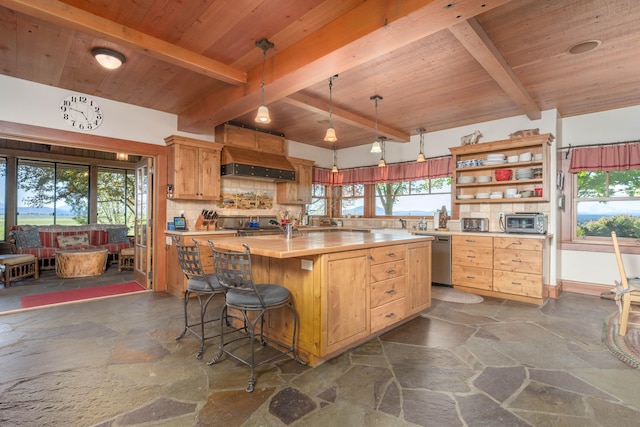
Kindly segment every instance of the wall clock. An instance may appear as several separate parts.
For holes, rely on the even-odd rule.
[[[71,95],[62,100],[60,107],[60,111],[63,118],[67,124],[76,129],[86,131],[90,131],[99,127],[103,120],[103,114],[101,109],[97,102],[85,95]]]

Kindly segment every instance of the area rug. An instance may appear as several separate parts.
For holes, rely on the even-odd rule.
[[[442,286],[432,286],[432,298],[436,300],[448,302],[467,304],[478,303],[483,302],[483,297],[481,296],[462,291],[457,290],[450,287]]]
[[[618,335],[619,327],[618,323],[619,313],[617,310],[610,315],[605,323],[603,330],[603,342],[613,355],[625,363],[640,370],[640,329],[629,326],[625,336]]]
[[[21,299],[22,308],[29,308],[75,301],[123,294],[144,291],[146,290],[135,281],[87,288],[80,288],[35,295],[23,296]]]

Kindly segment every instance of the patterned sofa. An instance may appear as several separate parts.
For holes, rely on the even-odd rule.
[[[40,261],[42,269],[54,269],[55,251],[63,249],[77,249],[104,248],[108,251],[111,262],[117,261],[120,249],[134,247],[127,234],[128,228],[124,225],[90,224],[89,225],[67,226],[34,226],[26,225],[13,227],[11,231],[11,242],[14,247],[14,253],[35,255]]]

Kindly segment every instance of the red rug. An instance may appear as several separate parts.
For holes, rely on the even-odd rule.
[[[23,296],[21,299],[22,308],[30,308],[40,306],[101,297],[142,291],[146,289],[137,283],[132,281],[123,283],[108,285],[86,288],[73,289],[56,292],[35,295]]]

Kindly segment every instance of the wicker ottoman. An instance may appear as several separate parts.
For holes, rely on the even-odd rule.
[[[5,254],[0,256],[0,277],[6,288],[7,287],[11,287],[11,281],[31,276],[34,276],[35,280],[39,278],[39,272],[37,259],[35,256],[26,254]]]
[[[120,250],[119,254],[118,263],[118,271],[122,271],[124,269],[129,269],[134,270],[134,260],[135,248],[125,248]]]

